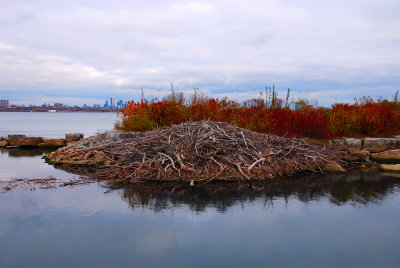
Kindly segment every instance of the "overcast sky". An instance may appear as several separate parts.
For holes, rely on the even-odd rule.
[[[194,86],[215,97],[226,96],[239,100],[255,97],[268,85],[274,84],[283,93],[290,86],[294,96],[318,100],[320,105],[328,105],[335,102],[350,101],[355,97],[366,95],[391,98],[400,86],[400,0],[346,0],[324,1],[320,0],[240,1],[231,0],[213,1],[102,1],[58,1],[0,0],[0,98],[10,99],[11,103],[26,103],[61,102],[69,104],[103,104],[105,99],[114,96],[118,99],[138,99],[143,86],[146,97],[161,97],[168,93],[171,82],[177,91],[193,92]]]

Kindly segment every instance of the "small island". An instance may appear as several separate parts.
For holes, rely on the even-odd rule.
[[[13,135],[2,139],[1,146],[36,146],[42,148],[61,148],[46,155],[46,160],[51,164],[68,167],[90,167],[91,171],[88,176],[92,178],[128,182],[162,182],[166,181],[189,182],[191,185],[221,181],[240,182],[267,181],[272,179],[312,173],[339,172],[355,169],[379,168],[388,171],[400,171],[400,148],[399,127],[399,108],[397,101],[361,99],[352,104],[335,104],[331,108],[313,107],[306,101],[297,101],[293,110],[287,100],[279,99],[273,91],[271,98],[250,100],[242,104],[226,99],[198,98],[194,97],[190,102],[184,101],[183,94],[173,93],[161,101],[151,101],[129,102],[127,107],[120,112],[120,119],[115,125],[116,129],[84,139],[79,133],[67,134],[65,139],[51,139]]]

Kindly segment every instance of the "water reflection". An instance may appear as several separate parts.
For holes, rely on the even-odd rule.
[[[10,157],[24,157],[41,156],[52,151],[53,150],[47,149],[27,148],[26,149],[22,148],[17,148],[15,149],[0,149],[1,153],[7,154]]]
[[[4,180],[6,181],[14,179],[37,179],[50,177],[54,177],[61,180],[66,180],[75,177],[74,175],[63,170],[57,170],[52,166],[47,164],[43,158],[44,154],[50,152],[51,150],[32,148],[28,148],[24,149],[20,148],[12,149],[8,149],[0,148],[0,180]]]
[[[187,206],[193,211],[200,212],[212,207],[221,212],[227,211],[230,207],[248,202],[252,202],[256,200],[267,206],[274,204],[274,200],[283,198],[287,203],[292,197],[304,203],[326,199],[332,204],[340,206],[346,204],[357,205],[378,204],[389,195],[399,192],[400,174],[374,172],[364,173],[359,171],[347,174],[335,174],[317,175],[285,179],[273,180],[266,183],[249,185],[245,184],[232,183],[197,185],[191,188],[188,184],[166,183],[138,184],[130,185],[126,184],[118,185],[110,182],[101,184],[111,190],[117,189],[120,195],[133,209],[142,208],[147,208],[157,211],[183,206]],[[25,178],[45,178],[51,176],[63,181],[76,178],[75,174],[86,177],[94,173],[93,169],[82,167],[54,166],[47,164],[42,157],[49,150],[35,149],[0,149],[0,171],[1,169],[0,179]]]
[[[235,205],[262,200],[265,205],[273,205],[274,200],[283,198],[287,201],[293,198],[305,203],[322,199],[327,199],[333,204],[340,206],[346,204],[356,205],[379,204],[387,196],[399,191],[400,178],[393,174],[356,172],[351,174],[341,175],[307,176],[309,177],[276,180],[266,183],[253,185],[232,183],[228,184],[214,184],[192,187],[187,184],[164,183],[160,185],[148,184],[133,185],[120,188],[120,194],[123,200],[127,202],[132,209],[147,208],[158,211],[186,205],[192,210],[198,212],[204,211],[209,207],[213,207],[222,212]],[[117,187],[109,184],[108,187]]]

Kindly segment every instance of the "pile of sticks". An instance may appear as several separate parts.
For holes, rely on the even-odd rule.
[[[209,121],[190,122],[175,125],[168,129],[149,131],[137,137],[106,145],[96,148],[90,148],[104,153],[108,158],[112,160],[112,164],[101,166],[95,173],[96,178],[130,181],[145,181],[149,180],[172,181],[208,182],[216,180],[237,181],[265,180],[277,177],[288,176],[306,172],[315,173],[321,172],[325,163],[331,160],[336,160],[335,154],[330,150],[320,146],[308,143],[301,139],[281,137],[259,133],[230,125],[226,123]]]

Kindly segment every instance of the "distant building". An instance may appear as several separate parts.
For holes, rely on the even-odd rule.
[[[105,101],[104,107],[107,108],[109,107],[109,105],[108,101]]]
[[[100,108],[100,105],[98,104],[94,104],[93,107],[96,108]]]
[[[111,97],[110,100],[110,105],[111,107],[115,107],[116,106],[116,102],[115,97]]]
[[[57,109],[63,108],[64,105],[61,103],[54,103],[54,108],[59,108]]]
[[[87,107],[87,104],[83,104],[82,108],[83,107]]]
[[[9,100],[0,100],[0,108],[8,108],[9,106]]]

